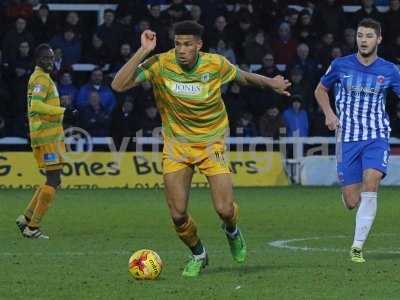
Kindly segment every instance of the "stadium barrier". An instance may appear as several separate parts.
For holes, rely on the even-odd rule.
[[[312,156],[308,157],[304,157],[301,162],[300,169],[300,181],[301,185],[310,186],[328,186],[335,185],[339,184],[337,176],[336,167],[336,158],[333,156]],[[396,186],[400,185],[400,156],[390,156],[388,164],[388,171],[387,175],[382,181],[382,185],[392,186]]]
[[[62,188],[73,189],[120,188],[162,188],[162,168],[161,163],[162,153],[158,152],[72,152],[66,154],[63,170]],[[290,183],[284,170],[282,157],[279,152],[227,152],[235,186],[284,186]],[[31,188],[42,184],[44,180],[44,174],[37,169],[32,153],[26,152],[2,152],[0,156],[0,189],[11,188]],[[193,180],[192,187],[202,187],[207,186],[206,178],[196,171]]]
[[[337,184],[335,164],[335,151],[336,137],[282,137],[278,140],[262,137],[230,137],[225,139],[229,151],[234,180],[237,186],[257,186],[286,185],[290,182],[305,185],[328,185]],[[119,161],[125,155],[130,155],[132,159],[123,158],[131,165],[136,162],[140,166],[141,159],[134,161],[141,155],[153,155],[151,166],[155,166],[149,174],[160,174],[160,153],[163,142],[157,135],[159,131],[152,137],[128,137],[118,148],[114,143],[113,139],[109,137],[99,138],[84,135],[85,131],[79,128],[72,128],[73,132],[66,131],[67,135],[66,142],[78,162],[83,161],[88,156],[97,155],[107,162]],[[19,161],[21,152],[9,152],[0,153],[0,183],[5,183],[4,178],[12,178],[13,187],[23,177],[8,170],[16,166],[23,166],[32,165],[33,173],[35,169],[31,153],[26,153],[20,158],[26,160],[22,165]],[[383,184],[390,185],[400,185],[400,176],[395,171],[397,164],[397,159],[396,155],[400,155],[400,139],[396,138],[390,139],[392,157],[389,161],[389,173]],[[0,147],[6,151],[16,145],[23,146],[26,152],[28,140],[22,138],[9,137],[0,139]],[[159,182],[152,179],[148,181],[140,181],[146,177],[136,170],[143,170],[139,168],[132,168],[127,174],[132,174],[136,178],[131,178],[127,187],[135,187],[136,183],[147,182],[143,187],[149,187]],[[126,152],[128,142],[135,142],[135,152]],[[100,147],[109,151],[105,153],[92,152]],[[100,168],[98,164],[94,164],[95,171]],[[127,186],[122,183],[118,180],[118,186]],[[107,155],[113,159],[104,159]],[[80,168],[90,168],[90,166]]]

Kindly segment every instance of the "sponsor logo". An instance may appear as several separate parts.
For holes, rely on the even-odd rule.
[[[57,153],[45,153],[43,158],[46,165],[58,164],[57,163],[59,162]]]
[[[348,78],[352,77],[352,75],[344,75],[343,78]]]
[[[377,95],[378,93],[377,89],[368,87],[358,86],[351,86],[350,89],[350,91],[355,93],[356,95],[360,95],[361,93],[368,94],[372,94]]]
[[[184,95],[190,95],[192,96],[201,94],[202,88],[200,84],[196,83],[183,83],[173,82],[171,88],[171,89],[175,94]]]

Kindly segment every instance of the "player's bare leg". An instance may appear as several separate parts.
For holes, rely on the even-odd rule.
[[[380,171],[373,169],[366,169],[363,174],[363,181],[361,191],[360,202],[356,217],[356,223],[354,239],[350,254],[352,261],[357,262],[365,262],[365,259],[363,258],[362,249],[367,238],[374,221],[376,215],[377,207],[377,193],[382,176],[382,174]]]
[[[343,203],[346,208],[351,209],[355,208],[359,204],[360,200],[362,184],[361,183],[358,183],[354,184],[348,185],[342,188],[342,199]]]
[[[172,220],[175,226],[175,229],[179,237],[190,249],[193,255],[193,257],[186,266],[182,274],[183,276],[192,277],[198,276],[202,268],[208,263],[208,259],[206,251],[201,242],[197,234],[197,229],[196,225],[191,217],[187,212],[188,203],[191,184],[194,171],[191,167],[187,167],[178,171],[164,175],[165,193],[167,202]]]
[[[230,174],[220,174],[207,177],[210,186],[214,207],[223,222],[222,226],[226,234],[233,258],[238,262],[243,262],[246,257],[246,244],[241,232],[237,225],[238,213],[238,206],[234,201],[232,180]]]

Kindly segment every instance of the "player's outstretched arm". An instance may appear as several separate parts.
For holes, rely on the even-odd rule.
[[[320,83],[319,83],[314,93],[316,99],[318,103],[325,115],[325,123],[327,127],[331,130],[336,130],[340,124],[340,122],[333,110],[332,110],[329,99],[329,96],[325,87]]]
[[[156,46],[156,33],[150,30],[145,30],[141,36],[141,46],[125,65],[118,71],[116,75],[111,84],[113,89],[118,92],[122,92],[131,88],[141,83],[137,79],[137,75],[136,71],[138,66]]]
[[[251,85],[256,86],[262,88],[269,88],[273,89],[276,93],[287,96],[290,96],[290,93],[286,90],[292,85],[289,81],[282,76],[279,75],[272,78],[257,74],[244,71],[239,69],[239,77],[238,82],[243,85]]]

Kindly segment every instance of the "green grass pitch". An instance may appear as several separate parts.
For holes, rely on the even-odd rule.
[[[382,188],[379,200],[377,217],[364,254],[367,264],[356,264],[349,262],[348,251],[352,241],[355,212],[345,210],[340,200],[339,188],[303,188],[294,186],[285,188],[236,188],[235,193],[241,209],[240,225],[248,244],[248,260],[242,265],[233,262],[207,189],[194,189],[191,195],[190,210],[198,225],[199,234],[209,252],[210,264],[199,278],[182,278],[181,273],[189,253],[176,236],[169,218],[162,190],[64,190],[59,192],[55,203],[44,220],[43,231],[51,236],[50,241],[22,239],[15,225],[15,219],[32,195],[32,191],[4,190],[0,191],[0,299],[204,299],[400,299],[400,250],[399,219],[400,213],[399,188]],[[158,281],[136,281],[130,277],[127,269],[128,259],[132,251],[148,247],[159,253],[166,264]]]

